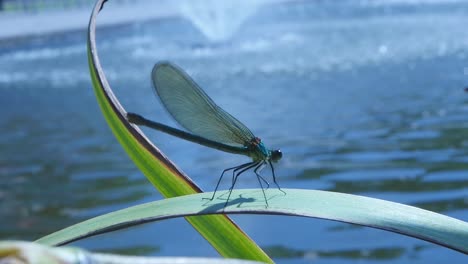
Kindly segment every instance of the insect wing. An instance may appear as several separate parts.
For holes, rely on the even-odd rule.
[[[188,75],[175,65],[167,62],[163,62],[155,65],[152,72],[152,78],[155,90],[162,103],[175,120],[184,128],[194,134],[222,143],[235,146],[243,146],[254,137],[253,133],[244,125],[231,115],[218,106],[213,101]]]

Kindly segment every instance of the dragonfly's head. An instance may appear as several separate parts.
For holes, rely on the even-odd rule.
[[[271,151],[270,161],[271,160],[273,162],[277,162],[282,158],[282,154],[281,150],[275,150]]]

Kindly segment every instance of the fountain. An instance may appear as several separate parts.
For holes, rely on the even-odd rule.
[[[189,20],[210,40],[216,42],[222,41],[230,38],[238,30],[242,23],[258,10],[267,0],[227,0],[223,1],[213,0],[191,0],[181,2],[180,6],[182,15]]]

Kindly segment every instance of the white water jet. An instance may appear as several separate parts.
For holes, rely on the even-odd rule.
[[[222,41],[230,38],[239,29],[243,22],[249,18],[253,14],[267,1],[265,0],[225,0],[221,1],[217,0],[191,0],[187,1],[183,1],[180,6],[182,15],[189,20],[208,38],[213,41]]]

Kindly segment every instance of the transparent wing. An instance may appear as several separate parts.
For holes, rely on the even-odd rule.
[[[211,140],[234,146],[243,146],[254,137],[253,133],[244,125],[231,115],[215,104],[211,98],[184,72],[178,67],[167,62],[162,62],[155,65],[152,72],[152,78],[155,90],[161,101],[167,110],[180,125],[192,133]]]

